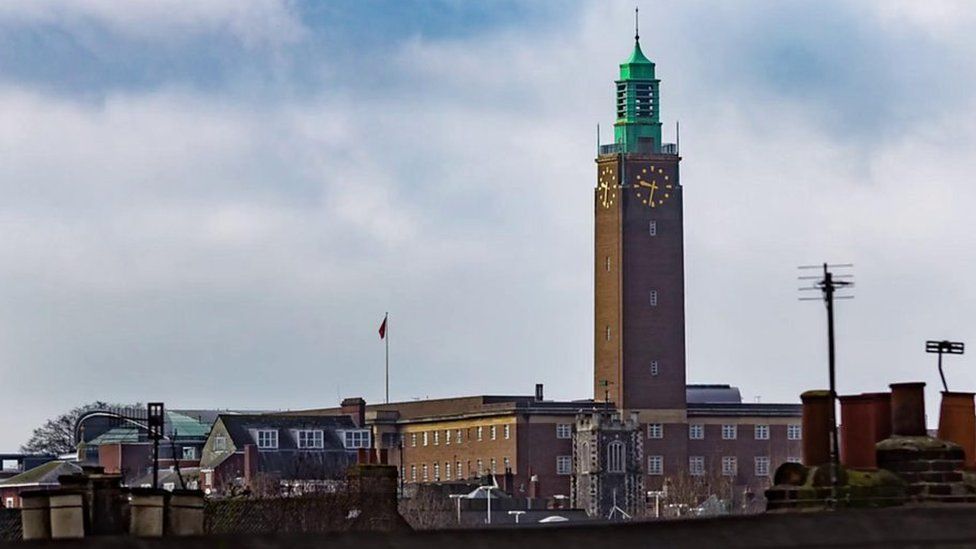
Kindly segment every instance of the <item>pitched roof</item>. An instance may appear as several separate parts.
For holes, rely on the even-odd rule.
[[[222,415],[218,418],[223,424],[236,447],[241,449],[244,445],[257,443],[252,433],[264,429],[273,429],[278,430],[278,449],[297,449],[297,442],[289,431],[306,429],[323,430],[324,450],[346,450],[343,442],[336,430],[357,429],[356,425],[349,416],[293,415],[261,414],[255,415]]]
[[[53,486],[59,486],[59,476],[81,473],[83,468],[75,464],[67,461],[57,460],[51,461],[7,479],[0,482],[0,487],[5,488],[31,486],[40,486],[44,485]]]

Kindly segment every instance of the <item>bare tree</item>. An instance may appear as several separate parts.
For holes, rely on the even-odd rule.
[[[59,455],[76,451],[74,435],[74,430],[77,420],[85,413],[97,409],[104,409],[110,407],[106,402],[97,401],[92,403],[76,407],[69,411],[45,422],[42,426],[35,428],[29,440],[21,446],[21,451],[25,453],[38,453]]]

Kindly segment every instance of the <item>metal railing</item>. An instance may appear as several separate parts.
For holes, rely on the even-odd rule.
[[[678,148],[676,143],[665,143],[661,145],[660,151],[654,151],[649,148],[639,147],[635,154],[653,154],[678,155]],[[610,155],[622,153],[622,148],[620,144],[616,143],[601,145],[599,147],[599,155]]]

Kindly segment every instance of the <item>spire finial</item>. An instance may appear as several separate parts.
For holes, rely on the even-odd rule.
[[[635,42],[640,40],[639,39],[639,6],[635,6]]]

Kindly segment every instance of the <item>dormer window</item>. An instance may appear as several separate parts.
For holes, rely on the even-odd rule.
[[[278,430],[257,430],[257,444],[259,449],[278,449]]]
[[[322,430],[299,430],[297,433],[297,447],[300,449],[320,449],[324,448],[324,438]]]
[[[349,449],[368,448],[371,446],[370,431],[364,429],[362,430],[349,430],[343,432],[343,439],[345,448]]]

